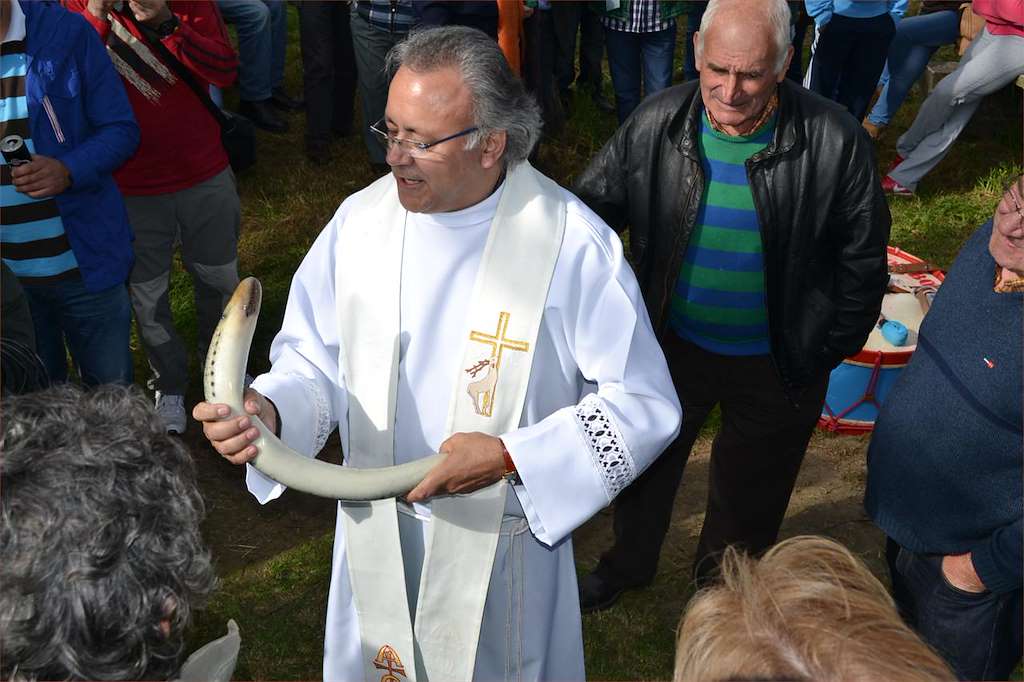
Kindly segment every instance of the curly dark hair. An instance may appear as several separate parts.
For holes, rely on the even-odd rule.
[[[203,605],[217,584],[210,557],[198,526],[205,512],[190,454],[181,442],[169,436],[147,400],[135,387],[103,386],[88,392],[68,384],[4,400],[0,463],[0,674],[5,679],[168,679],[179,669],[184,633],[193,609]]]

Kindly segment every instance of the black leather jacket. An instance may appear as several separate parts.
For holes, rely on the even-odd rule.
[[[789,396],[860,349],[877,320],[887,281],[886,250],[891,218],[880,184],[873,147],[855,120],[838,105],[785,80],[779,87],[779,118],[774,138],[768,147],[745,162],[760,226],[764,256],[766,298],[772,359]],[[664,90],[645,100],[600,151],[577,181],[574,192],[618,232],[628,227],[631,259],[656,331],[660,336],[666,329],[672,293],[701,202],[704,179],[698,144],[702,106],[697,80]]]

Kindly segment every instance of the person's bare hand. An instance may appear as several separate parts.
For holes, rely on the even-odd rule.
[[[223,404],[212,404],[204,401],[197,404],[193,411],[193,418],[203,423],[204,434],[216,451],[234,464],[244,464],[255,458],[259,451],[251,442],[259,437],[259,432],[253,423],[251,416],[236,416],[228,418],[231,412],[230,408]],[[274,405],[258,392],[250,388],[244,392],[244,406],[247,414],[258,417],[272,432],[276,431],[277,415]]]
[[[62,162],[56,159],[41,155],[32,155],[32,162],[14,166],[11,172],[12,182],[16,190],[33,198],[39,199],[58,195],[71,186],[71,177],[70,172]]]
[[[444,494],[469,493],[491,484],[500,479],[505,470],[504,451],[501,441],[496,437],[477,432],[454,434],[440,446],[439,451],[447,456],[429,472],[422,482],[406,495],[407,502],[423,502],[437,495]]]
[[[110,12],[119,0],[88,0],[87,7],[87,11],[94,16],[100,19],[106,20]]]
[[[152,28],[155,28],[172,17],[172,13],[168,7],[165,0],[129,0],[129,7],[138,21]]]
[[[958,555],[947,555],[942,558],[941,569],[946,579],[952,586],[965,592],[980,593],[987,589],[974,568],[970,553]]]

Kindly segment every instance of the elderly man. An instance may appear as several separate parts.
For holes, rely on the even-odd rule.
[[[0,632],[0,676],[6,680],[167,680],[179,672],[180,655],[193,610],[202,606],[217,584],[211,559],[199,530],[204,510],[190,453],[178,439],[168,436],[153,409],[137,390],[109,384],[87,392],[67,384],[4,401],[0,441],[3,494],[0,498]],[[237,630],[232,635],[193,659],[182,680],[228,680],[238,648]]]
[[[789,9],[783,0],[716,0],[710,3],[694,41],[700,80],[672,88],[644,103],[596,156],[580,178],[577,194],[615,229],[630,228],[631,258],[684,407],[684,429],[668,451],[620,498],[615,510],[615,543],[580,587],[585,611],[609,607],[623,590],[651,582],[684,465],[698,432],[714,405],[721,404],[721,425],[711,452],[709,497],[695,565],[699,580],[714,570],[716,556],[728,545],[740,543],[756,553],[774,542],[825,393],[829,371],[844,357],[858,350],[876,321],[887,280],[885,248],[891,220],[878,181],[873,153],[857,122],[839,107],[783,79],[791,58]]]
[[[961,679],[1007,679],[1021,659],[1024,508],[1022,488],[1022,372],[1022,308],[1024,296],[1024,178],[1017,178],[1006,190],[991,221],[980,227],[962,248],[920,330],[917,350],[881,410],[868,454],[868,473],[865,505],[870,516],[889,538],[887,551],[895,598],[905,617],[931,646],[947,659]]]
[[[678,431],[679,405],[636,284],[615,234],[575,197],[532,169],[526,161],[540,131],[539,111],[491,38],[468,26],[416,31],[389,54],[394,71],[384,119],[373,126],[388,148],[389,175],[345,200],[299,267],[292,284],[282,329],[271,347],[272,372],[256,378],[245,405],[295,449],[313,456],[337,425],[348,466],[364,467],[406,462],[439,450],[447,455],[406,498],[364,504],[340,503],[326,629],[324,680],[375,680],[400,673],[410,680],[582,680],[584,676],[580,616],[570,534],[645,469]],[[256,456],[250,417],[226,419],[227,407],[202,403],[192,412],[220,453],[239,464]],[[249,468],[247,486],[262,503],[281,495],[283,487]]]

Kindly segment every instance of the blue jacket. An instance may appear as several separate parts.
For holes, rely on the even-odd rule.
[[[806,11],[815,21],[818,26],[823,26],[829,22],[834,14],[854,18],[867,18],[879,16],[886,13],[890,14],[895,22],[900,20],[906,12],[910,0],[806,0]]]
[[[96,32],[84,18],[48,1],[19,2],[26,19],[26,51],[27,61],[26,94],[31,134],[36,153],[60,160],[69,169],[73,184],[55,199],[85,286],[93,292],[125,282],[134,260],[132,245],[133,236],[124,204],[111,173],[133,154],[139,142],[139,130],[122,82]],[[51,121],[43,101],[48,101],[56,122]]]

